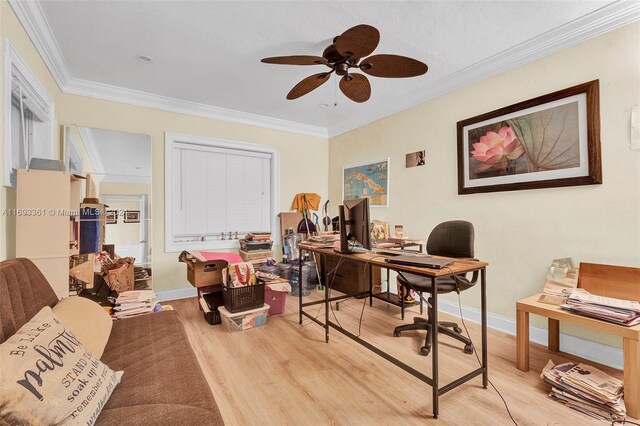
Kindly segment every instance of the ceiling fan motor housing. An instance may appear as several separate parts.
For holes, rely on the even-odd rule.
[[[334,68],[337,75],[343,76],[348,74],[349,65],[345,62],[342,62],[335,64]]]
[[[346,60],[345,59],[338,51],[336,47],[335,43],[330,45],[324,50],[322,56],[327,59],[329,63],[334,63],[342,61]]]

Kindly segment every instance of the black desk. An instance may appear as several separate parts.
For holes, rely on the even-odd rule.
[[[325,329],[325,341],[329,343],[329,329],[333,328],[424,382],[432,386],[433,417],[437,419],[439,411],[439,396],[476,377],[482,375],[483,388],[487,388],[488,383],[487,350],[486,278],[486,269],[487,263],[482,262],[452,259],[456,262],[449,267],[441,269],[420,268],[416,267],[386,263],[384,255],[369,252],[354,254],[340,254],[331,249],[314,247],[307,245],[300,245],[300,255],[302,259],[304,251],[320,254],[323,263],[327,256],[345,257],[350,260],[362,263],[365,268],[375,266],[387,268],[400,273],[406,272],[431,278],[434,289],[436,278],[476,271],[480,271],[481,279],[482,350],[481,361],[481,367],[441,387],[438,378],[438,326],[432,327],[432,378],[397,359],[357,336],[344,329],[329,319],[329,303],[353,297],[353,295],[344,295],[329,298],[328,286],[325,291],[324,299],[304,303],[299,296],[299,324],[303,324],[301,319],[305,316]],[[325,304],[325,323],[321,321],[304,311],[303,307],[314,306],[312,305]],[[438,296],[435,291],[431,296],[432,302],[428,308],[431,324],[437,324],[438,318]],[[372,286],[370,281],[369,291],[365,293],[369,298],[369,303],[372,307],[373,297]],[[302,280],[298,280],[299,294],[302,294]],[[298,275],[302,276],[302,264]]]

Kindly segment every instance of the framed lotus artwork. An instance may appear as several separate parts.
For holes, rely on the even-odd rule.
[[[458,151],[458,193],[462,194],[596,184],[602,183],[600,148],[599,103],[599,84],[596,80],[535,98],[461,121],[457,123]]]

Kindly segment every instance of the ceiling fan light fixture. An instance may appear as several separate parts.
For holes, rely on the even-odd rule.
[[[324,49],[322,57],[298,55],[264,58],[260,62],[272,64],[291,65],[324,65],[330,68],[329,72],[312,75],[304,79],[295,86],[286,97],[289,100],[296,99],[314,90],[327,81],[332,73],[342,77],[339,84],[340,89],[350,100],[360,103],[368,101],[372,92],[368,79],[362,74],[353,74],[349,72],[349,68],[355,68],[373,77],[394,78],[401,78],[414,77],[425,74],[428,69],[427,65],[417,60],[399,55],[381,54],[370,56],[378,45],[380,37],[379,31],[370,25],[362,24],[351,28],[333,39],[333,43]]]

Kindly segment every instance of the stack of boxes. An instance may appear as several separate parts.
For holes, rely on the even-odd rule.
[[[273,257],[271,234],[268,232],[254,232],[252,233],[248,233],[245,238],[240,240],[240,249],[239,254],[245,262],[251,262],[256,270],[261,266],[267,262],[267,260]]]
[[[226,287],[228,283],[227,277],[229,265],[242,262],[242,258],[238,254],[230,253],[183,252],[178,259],[187,264],[187,279],[198,291],[199,304],[205,318],[209,324],[224,324],[228,331],[235,331],[253,328],[266,323],[269,305],[264,303],[264,283],[242,287]]]
[[[198,290],[198,300],[200,309],[204,312],[205,319],[211,324],[219,324],[221,321],[218,309],[223,305],[222,291],[224,285],[228,262],[223,259],[219,259],[207,260],[200,252],[182,252],[179,258],[179,260],[187,265],[187,280]]]

